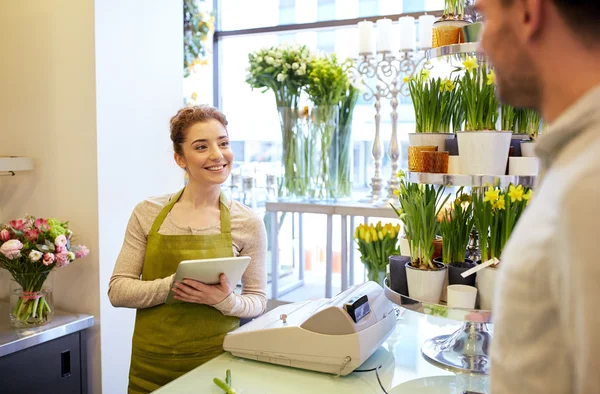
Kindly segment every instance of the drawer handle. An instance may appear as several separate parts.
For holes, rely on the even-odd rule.
[[[71,374],[71,363],[70,350],[68,350],[61,353],[61,365],[62,377],[69,377]]]

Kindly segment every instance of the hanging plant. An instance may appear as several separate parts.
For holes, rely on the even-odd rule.
[[[188,77],[196,65],[201,65],[208,64],[207,56],[208,52],[207,45],[209,36],[214,30],[214,13],[201,10],[199,4],[204,2],[204,0],[184,0],[184,76]]]

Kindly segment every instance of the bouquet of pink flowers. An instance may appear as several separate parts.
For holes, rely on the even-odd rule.
[[[68,228],[68,222],[61,222],[56,219],[45,219],[28,216],[26,218],[13,220],[0,226],[0,268],[6,269],[12,276],[14,280],[22,289],[18,294],[11,294],[11,302],[16,298],[11,313],[11,318],[19,326],[41,325],[51,320],[53,313],[52,301],[48,299],[50,295],[42,289],[43,285],[49,274],[53,269],[67,266],[76,259],[84,257],[89,254],[88,248],[82,245],[71,245],[72,233]]]

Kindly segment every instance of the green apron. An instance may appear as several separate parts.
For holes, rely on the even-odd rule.
[[[219,311],[211,306],[187,303],[166,304],[137,310],[133,338],[128,394],[152,392],[209,360],[223,353],[222,345],[225,335],[239,326],[239,318],[225,316]],[[149,233],[141,280],[151,281],[172,275],[182,260],[233,257],[230,217],[225,195],[220,196],[220,219],[221,233],[217,235],[163,235],[158,233],[160,226],[182,194],[181,189],[162,210],[155,220]]]

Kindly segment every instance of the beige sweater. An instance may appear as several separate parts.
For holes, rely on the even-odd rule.
[[[148,234],[155,219],[173,195],[170,194],[145,200],[135,207],[128,224],[123,245],[117,260],[109,285],[108,296],[114,307],[147,308],[164,303],[169,292],[174,275],[152,281],[142,281],[140,277],[142,272]],[[235,256],[243,255],[251,257],[251,261],[242,278],[242,289],[241,296],[233,293],[220,303],[212,306],[226,315],[247,318],[261,315],[266,310],[266,232],[262,220],[249,208],[233,200],[230,210],[233,251]],[[195,229],[179,225],[173,221],[170,212],[159,229],[160,234],[174,235],[185,234],[206,235],[220,233],[220,224],[209,228]]]

